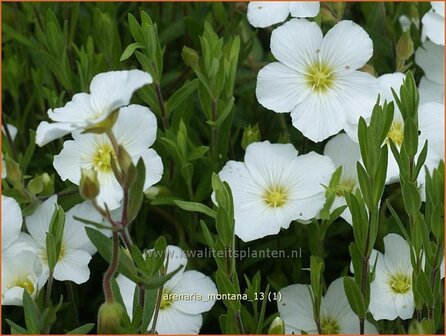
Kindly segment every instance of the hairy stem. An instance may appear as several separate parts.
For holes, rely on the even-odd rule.
[[[116,271],[118,265],[119,257],[119,240],[118,233],[114,231],[113,233],[112,246],[112,258],[109,266],[103,277],[103,287],[105,299],[107,303],[114,303],[114,298],[113,293],[111,287],[112,287],[111,282],[113,276]]]

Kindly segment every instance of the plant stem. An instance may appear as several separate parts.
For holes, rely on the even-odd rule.
[[[155,88],[157,97],[160,107],[162,123],[165,130],[169,128],[169,123],[167,117],[167,111],[164,99],[162,93],[160,83],[155,83]]]
[[[51,294],[53,282],[53,271],[50,271],[49,274],[46,291],[45,302],[45,307],[49,307],[51,300]]]
[[[161,286],[158,290],[157,300],[156,302],[155,309],[153,317],[153,321],[151,331],[150,329],[150,334],[155,334],[156,332],[156,326],[160,308],[163,292],[163,287],[165,286]]]
[[[114,274],[117,268],[118,263],[119,259],[119,239],[118,234],[115,230],[113,233],[112,246],[112,258],[109,266],[103,277],[103,287],[105,299],[107,303],[113,303],[114,299],[111,287],[111,281]]]
[[[218,132],[217,128],[213,125],[211,127],[211,146],[213,158],[216,160],[218,156]],[[212,120],[214,123],[217,119],[217,103],[215,99],[213,99],[212,102],[211,106]]]
[[[77,298],[75,294],[75,289],[73,285],[73,282],[69,281],[65,281],[66,285],[68,294],[69,301],[73,311],[73,322],[75,326],[78,326],[79,324],[79,318],[78,314],[77,303],[76,305]]]

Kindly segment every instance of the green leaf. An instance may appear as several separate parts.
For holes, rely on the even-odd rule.
[[[200,224],[205,238],[207,244],[209,248],[214,249],[214,245],[215,245],[212,235],[207,227],[206,223],[202,220],[200,220]]]
[[[95,324],[93,323],[90,323],[83,325],[72,330],[66,333],[68,334],[83,335],[87,334],[94,328]]]
[[[144,45],[142,43],[134,42],[136,43],[132,43],[126,47],[120,58],[120,60],[121,62],[127,59],[131,56],[132,56],[134,52],[138,49],[140,49],[144,48]]]
[[[153,251],[148,251],[146,258],[147,269],[150,276],[156,275],[164,264],[165,261],[168,260],[169,255],[166,251],[167,246],[167,242],[163,235],[156,240]]]
[[[418,189],[415,183],[413,182],[402,182],[402,194],[405,207],[406,210],[409,215],[413,215],[417,213],[421,206],[421,200]]]
[[[216,218],[216,211],[210,208],[203,204],[195,202],[183,201],[179,200],[175,200],[174,202],[177,206],[186,211],[202,213],[210,217],[215,218]]]
[[[131,223],[136,217],[141,207],[143,201],[144,195],[144,188],[145,178],[146,174],[144,161],[141,159],[139,159],[136,168],[136,178],[133,184],[130,188],[129,193],[129,199],[127,217],[128,215],[128,223]]]
[[[97,249],[101,256],[108,262],[110,262],[112,253],[112,241],[96,229],[85,227],[86,232],[89,238],[94,245]],[[133,262],[125,252],[121,248],[119,251],[119,255],[118,272],[121,273],[128,278],[136,283],[139,283],[143,280],[138,276],[136,268]]]
[[[180,265],[178,268],[171,272],[167,274],[154,277],[149,280],[144,280],[143,283],[143,287],[146,289],[154,289],[159,288],[162,286],[176,274],[179,270],[183,268],[183,265]]]
[[[25,321],[26,327],[30,334],[39,334],[43,326],[41,319],[41,315],[37,305],[31,297],[27,290],[23,290],[23,305]]]
[[[167,101],[166,103],[167,109],[170,113],[175,110],[179,108],[184,101],[190,97],[190,95],[196,91],[198,87],[198,79],[195,79],[191,81],[186,81],[181,88],[176,91],[175,92]]]
[[[238,294],[239,292],[235,285],[232,283],[227,274],[225,274],[222,270],[218,269],[216,273],[216,280],[219,293],[232,294]],[[239,310],[241,305],[240,301],[236,300],[223,300],[224,303],[227,308],[232,310],[237,311]]]
[[[150,323],[153,314],[155,309],[157,299],[157,295],[158,291],[155,289],[145,289],[144,292],[144,301],[143,312],[142,316],[141,327],[140,329],[142,334],[146,332]]]
[[[344,288],[349,304],[353,311],[357,316],[361,318],[365,318],[367,310],[361,291],[357,283],[351,277],[345,276],[343,280]]]
[[[11,334],[22,334],[26,335],[30,334],[30,332],[24,328],[20,326],[14,322],[8,319],[5,319],[6,323],[11,327]]]

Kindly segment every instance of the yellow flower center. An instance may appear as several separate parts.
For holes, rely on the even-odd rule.
[[[111,172],[112,170],[111,163],[112,157],[115,158],[115,154],[113,149],[111,145],[109,144],[101,144],[97,149],[93,156],[93,167],[96,171],[107,172]]]
[[[162,294],[161,298],[160,307],[161,310],[166,309],[171,306],[174,300],[173,299],[171,296],[171,293],[165,289],[164,288]]]
[[[403,294],[407,292],[411,289],[411,281],[412,281],[411,277],[405,274],[401,273],[397,273],[390,276],[388,282],[391,288],[395,293],[399,294]]]
[[[356,183],[353,179],[345,178],[346,179],[342,179],[336,187],[336,195],[339,196],[344,196],[349,193],[353,192],[354,188],[356,187]]]
[[[287,201],[288,195],[287,191],[283,187],[279,186],[275,186],[266,190],[264,194],[263,199],[269,208],[270,207],[277,208],[277,207],[281,207],[285,205]]]
[[[332,70],[328,65],[319,63],[315,63],[307,69],[306,77],[308,85],[312,88],[313,91],[323,92],[326,91],[332,87],[334,82],[334,75]]]
[[[11,286],[8,287],[10,288],[15,287],[19,287],[23,288],[32,296],[35,292],[36,288],[34,284],[30,279],[23,277],[19,278],[16,278],[13,282]]]
[[[330,317],[322,317],[320,322],[322,334],[339,334],[340,332],[340,327],[337,321],[334,319]]]
[[[388,133],[387,138],[393,141],[395,145],[400,146],[401,146],[404,139],[404,126],[403,122],[398,121],[394,121],[391,126]]]

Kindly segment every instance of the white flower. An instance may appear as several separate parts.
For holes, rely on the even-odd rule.
[[[15,250],[15,253],[9,253],[5,255],[2,255],[2,305],[11,305],[22,306],[23,291],[27,290],[31,297],[34,298],[37,296],[38,292],[43,285],[39,281],[42,270],[41,264],[35,252],[28,250],[24,250],[15,248],[14,244],[9,248]]]
[[[393,320],[399,317],[402,319],[408,319],[412,317],[415,309],[412,285],[412,272],[413,270],[410,257],[410,248],[407,242],[400,236],[396,234],[388,234],[384,239],[385,254],[375,251],[370,261],[374,263],[377,257],[375,272],[375,277],[371,284],[370,303],[369,309],[375,320]]]
[[[41,122],[36,131],[36,142],[40,147],[73,131],[80,130],[98,123],[104,120],[114,111],[123,106],[128,105],[133,94],[136,90],[147,84],[152,83],[152,77],[148,73],[138,70],[131,70],[129,71],[112,71],[96,75],[92,80],[90,86],[90,93],[79,93],[74,95],[71,101],[66,104],[63,108],[58,108],[48,111],[48,117],[56,123]]]
[[[319,12],[320,6],[319,2],[309,2],[301,1],[297,2],[289,1],[279,1],[275,2],[261,1],[253,1],[248,4],[247,18],[250,24],[255,27],[264,28],[280,22],[284,22],[291,13],[292,17],[302,18],[309,17],[315,17]]]
[[[268,141],[249,144],[246,150],[245,162],[228,161],[219,174],[220,178],[230,185],[234,200],[235,234],[244,241],[249,241],[278,233],[281,228],[288,228],[292,220],[308,220],[314,218],[322,207],[325,200],[325,191],[322,184],[327,185],[334,170],[334,166],[330,159],[314,152],[298,156],[297,150],[290,144],[272,144]]]
[[[423,46],[418,48],[415,54],[415,62],[424,70],[424,75],[421,79],[419,86],[420,104],[428,102],[433,102],[444,103],[444,47],[435,44],[428,40],[423,43]]]
[[[309,285],[299,284],[295,284],[286,287],[280,290],[282,300],[278,304],[278,309],[281,317],[284,321],[287,335],[292,333],[299,334],[303,332],[313,334],[318,334],[317,326],[314,319],[312,301],[310,293],[311,289]],[[330,284],[325,295],[322,299],[320,321],[322,334],[359,334],[359,322],[358,318],[351,309],[344,291],[343,279],[339,278]],[[370,323],[365,321],[365,334],[377,334],[376,328]]]
[[[12,198],[1,195],[2,205],[1,217],[2,237],[2,251],[4,251],[18,239],[20,234],[23,220],[22,215],[21,209],[17,202]]]
[[[342,166],[342,172],[340,181],[336,189],[337,190],[335,199],[332,208],[333,210],[347,204],[344,196],[347,193],[354,193],[359,186],[356,168],[357,162],[361,162],[361,156],[359,144],[350,139],[350,137],[346,134],[339,134],[328,141],[324,149],[324,154],[332,160],[336,167]],[[352,225],[352,216],[349,209],[347,207],[341,215],[342,218]]]
[[[61,281],[69,280],[79,284],[86,282],[89,278],[90,272],[88,265],[91,259],[91,254],[95,251],[85,232],[84,225],[72,217],[75,216],[97,222],[102,222],[101,216],[96,212],[92,206],[85,203],[74,207],[66,213],[60,255],[54,270],[54,279]],[[46,235],[49,230],[50,223],[57,204],[57,196],[52,196],[38,207],[33,214],[25,219],[27,229],[35,243],[38,255],[43,266],[43,277],[48,277],[48,264],[46,248]]]
[[[267,65],[258,73],[256,92],[258,101],[265,107],[279,113],[291,112],[293,125],[306,137],[315,142],[319,142],[337,133],[345,127],[346,123],[357,124],[360,116],[369,117],[376,101],[378,90],[378,81],[367,72],[355,71],[365,65],[372,55],[373,47],[372,41],[364,29],[351,21],[340,21],[323,37],[321,29],[316,23],[301,19],[294,19],[273,30],[271,38],[271,51],[278,61]]]
[[[184,267],[169,280],[164,284],[159,313],[156,325],[156,330],[158,334],[198,334],[202,324],[202,313],[209,311],[215,303],[214,297],[218,292],[216,287],[212,280],[207,276],[197,271],[185,271],[187,260],[186,254],[179,247],[173,246],[168,246],[166,253],[168,260],[167,274],[173,271],[180,266]],[[123,275],[119,275],[116,279],[120,289],[127,312],[131,317],[133,308],[133,298],[136,284]],[[152,328],[153,319],[149,325],[149,330]]]
[[[422,24],[423,22],[425,32],[428,38],[436,44],[440,45],[444,45],[444,13],[445,9],[443,1],[431,1],[432,10],[425,14],[422,19]]]
[[[425,165],[431,167],[439,163],[439,158],[443,157],[442,152],[444,137],[444,109],[442,104],[434,103],[420,105],[418,113],[419,125],[419,146],[418,153],[420,152],[425,140],[428,140],[428,156]],[[394,101],[393,95],[391,89],[393,89],[398,95],[405,76],[401,73],[394,73],[392,74],[386,74],[379,77],[381,103],[385,100],[388,102]],[[394,102],[394,115],[392,123],[389,130],[386,142],[388,143],[390,138],[399,150],[404,139],[404,121],[398,106]],[[394,183],[399,181],[399,168],[391,150],[389,144],[388,151],[388,164],[386,180],[386,184]],[[347,133],[354,141],[358,141],[357,136],[357,124],[356,127],[346,129]],[[424,170],[419,174],[424,182]]]
[[[82,134],[76,131],[73,135],[73,141],[66,141],[60,154],[54,157],[54,166],[62,180],[69,180],[75,184],[79,185],[81,177],[81,168],[93,169],[97,171],[100,190],[97,200],[99,204],[106,203],[110,209],[115,209],[119,206],[123,196],[122,189],[114,175],[111,164],[111,156],[114,152],[111,142],[105,134]],[[144,190],[161,180],[163,169],[161,158],[153,149],[149,148],[154,142],[156,138],[157,124],[156,117],[148,108],[138,105],[132,105],[121,108],[116,122],[112,129],[118,143],[126,149],[135,164],[141,157],[146,165],[146,177]]]

